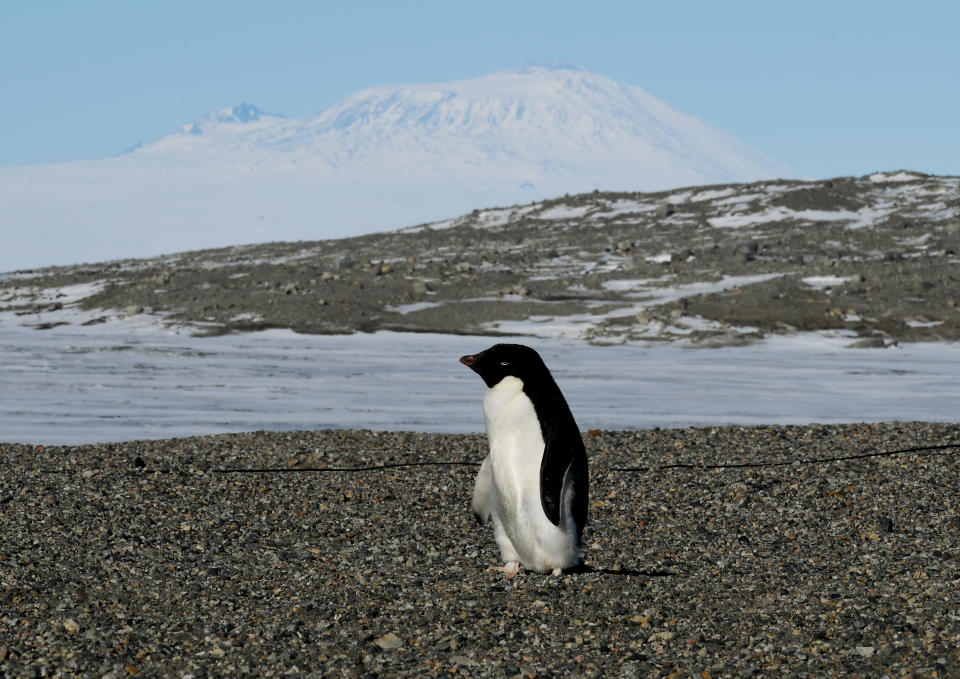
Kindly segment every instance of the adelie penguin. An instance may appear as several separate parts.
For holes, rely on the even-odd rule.
[[[497,567],[512,577],[523,567],[536,572],[557,574],[580,563],[580,541],[587,518],[588,494],[588,470],[586,454],[579,430],[565,399],[539,354],[529,347],[515,344],[498,344],[477,354],[464,356],[459,361],[481,376],[488,388],[483,402],[490,450],[481,466],[475,484],[472,503],[473,513],[481,523],[493,520],[495,539],[505,566]]]

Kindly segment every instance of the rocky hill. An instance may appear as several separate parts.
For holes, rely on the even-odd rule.
[[[771,181],[692,188],[654,193],[589,193],[503,208],[477,211],[453,220],[354,238],[314,242],[278,243],[189,252],[169,256],[8,274],[0,282],[0,308],[41,329],[63,323],[97,323],[135,314],[152,314],[166,323],[191,324],[205,334],[283,327],[306,333],[346,333],[382,330],[425,332],[580,336],[601,344],[628,341],[680,341],[706,346],[749,342],[771,333],[815,330],[848,332],[852,343],[881,347],[899,341],[960,340],[960,179],[902,171],[820,181]]]

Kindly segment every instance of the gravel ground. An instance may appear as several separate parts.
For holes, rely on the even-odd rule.
[[[387,676],[751,676],[960,676],[960,424],[894,423],[889,424],[592,432],[585,437],[591,460],[590,522],[585,538],[585,569],[555,577],[524,573],[512,580],[487,568],[498,561],[490,528],[475,525],[468,509],[474,466],[399,467],[358,473],[295,471],[300,468],[430,461],[479,461],[485,453],[485,436],[358,431],[266,432],[65,448],[0,444],[0,675],[11,676]],[[621,466],[778,461],[956,442],[958,449],[855,460],[745,469],[616,471]],[[232,468],[290,468],[282,473],[226,473]]]

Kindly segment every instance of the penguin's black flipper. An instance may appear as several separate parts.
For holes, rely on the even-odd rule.
[[[588,495],[588,476],[586,452],[579,431],[574,427],[572,431],[562,431],[548,427],[544,427],[545,446],[540,469],[540,491],[542,507],[547,518],[555,525],[560,525],[562,504],[565,499],[571,503],[571,512],[577,527],[578,537],[586,522]]]

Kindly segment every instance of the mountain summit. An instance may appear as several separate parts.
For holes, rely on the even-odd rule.
[[[297,162],[333,172],[385,173],[417,176],[427,184],[452,176],[488,181],[557,193],[591,190],[659,190],[685,185],[746,181],[791,176],[790,170],[728,135],[674,109],[641,89],[574,67],[530,67],[459,82],[412,85],[381,85],[352,94],[317,116],[293,119],[269,116],[248,103],[214,114],[142,148],[144,154],[156,149],[216,153],[225,158],[249,159],[252,154],[274,168]]]
[[[572,67],[529,67],[453,83],[375,86],[349,96],[318,115],[294,119],[267,113],[248,102],[214,113],[109,159],[30,168],[0,168],[0,203],[25,232],[20,242],[11,242],[0,268],[73,263],[254,242],[334,238],[396,228],[457,216],[477,208],[522,203],[591,190],[650,191],[684,186],[790,177],[790,170],[727,134],[675,110],[638,87]]]

